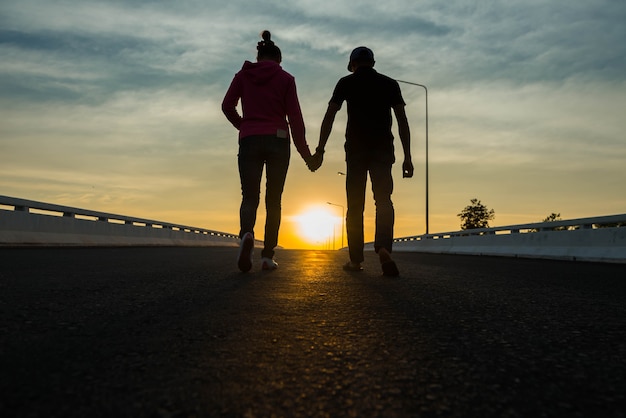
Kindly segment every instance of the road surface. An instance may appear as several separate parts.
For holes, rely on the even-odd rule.
[[[626,413],[626,265],[406,253],[394,254],[402,274],[398,279],[381,276],[374,253],[367,253],[364,273],[343,272],[346,252],[279,250],[279,271],[259,272],[259,263],[247,274],[237,272],[234,248],[131,248],[57,249],[0,249],[0,417],[336,417],[340,416],[421,417],[624,417]]]

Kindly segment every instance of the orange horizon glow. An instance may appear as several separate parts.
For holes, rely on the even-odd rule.
[[[283,248],[298,249],[325,249],[332,250],[341,248],[342,232],[343,223],[341,217],[334,214],[332,210],[322,205],[311,205],[302,210],[299,214],[285,217],[285,221],[281,227],[281,238],[279,243]]]

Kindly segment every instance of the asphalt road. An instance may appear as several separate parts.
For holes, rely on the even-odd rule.
[[[0,416],[5,417],[339,417],[624,417],[626,413],[626,265],[404,253],[394,254],[402,274],[400,278],[382,278],[374,253],[368,254],[363,273],[347,273],[341,269],[346,253],[326,251],[279,251],[279,271],[261,272],[258,264],[247,274],[237,272],[234,248],[57,249],[0,249]]]

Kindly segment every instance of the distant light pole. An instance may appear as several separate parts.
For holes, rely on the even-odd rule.
[[[429,171],[428,160],[429,162],[428,153],[428,91],[426,86],[422,84],[415,83],[401,80],[396,80],[398,82],[421,87],[425,90],[426,107],[425,108],[425,125],[426,129],[425,148],[425,177],[426,187],[425,191],[426,197],[426,234],[429,235]]]
[[[345,247],[344,246],[344,239],[345,219],[345,207],[341,205],[336,204],[329,202],[327,202],[328,205],[337,206],[342,208],[342,243],[341,248]]]

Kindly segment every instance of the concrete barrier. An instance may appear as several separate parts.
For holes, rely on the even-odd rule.
[[[2,196],[0,196],[0,246],[212,246],[238,246],[240,241],[237,235],[223,232],[119,215]],[[262,245],[262,241],[257,241],[257,246]]]
[[[0,196],[0,247],[15,246],[239,246],[238,235],[222,232],[151,220],[51,204],[4,196]],[[455,254],[506,256],[626,263],[626,214],[607,216],[449,232],[399,238],[394,240],[394,251],[406,251]],[[368,243],[365,250],[373,250],[373,243]],[[257,239],[256,246],[262,246],[263,242]]]
[[[626,214],[561,221],[507,226],[399,238],[394,240],[394,251],[407,251],[437,253],[541,258],[587,261],[626,263]],[[369,243],[368,248],[373,249],[373,244]]]

